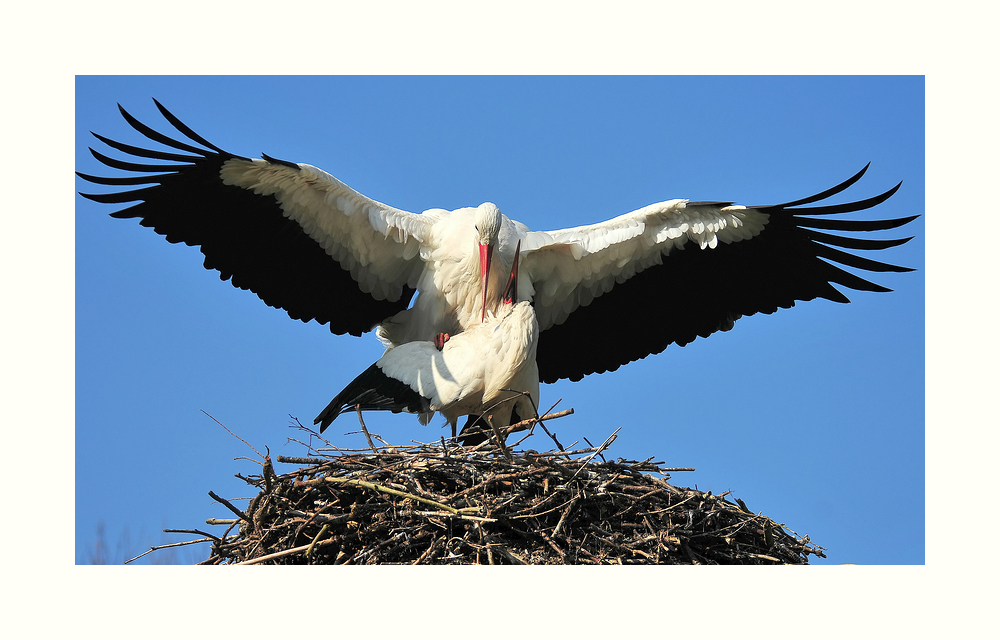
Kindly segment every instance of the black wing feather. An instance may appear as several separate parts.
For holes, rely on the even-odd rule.
[[[848,266],[864,270],[878,272],[909,272],[914,270],[912,268],[902,267],[872,260],[858,256],[826,246],[817,243],[813,245],[815,254],[820,257]]]
[[[812,215],[828,215],[855,212],[871,208],[885,201],[895,193],[902,186],[902,181],[891,189],[879,195],[863,200],[855,202],[837,205],[833,205],[818,207],[810,207],[795,210]],[[775,205],[768,207],[752,207],[761,210],[765,210],[777,208],[786,209],[788,205]]]
[[[190,139],[222,155],[231,155],[202,137],[181,121],[153,97],[153,101],[160,112],[177,130]],[[123,114],[125,109],[122,109]]]
[[[807,237],[814,241],[836,246],[854,249],[869,250],[876,250],[898,246],[904,244],[914,237],[910,237],[895,239],[865,239],[833,235],[813,230],[805,230]]]
[[[93,156],[106,166],[135,174],[126,176],[100,177],[78,172],[81,179],[100,185],[118,186],[149,185],[137,189],[81,195],[93,201],[113,204],[138,203],[110,214],[118,218],[139,218],[142,226],[150,227],[170,242],[198,246],[205,256],[204,267],[220,271],[221,280],[230,280],[234,286],[253,291],[269,306],[283,309],[294,319],[329,323],[332,333],[361,335],[386,318],[406,308],[415,291],[407,286],[397,302],[379,301],[360,290],[354,279],[293,221],[284,216],[274,197],[260,196],[239,187],[223,184],[219,176],[222,165],[230,159],[247,159],[229,153],[212,144],[190,129],[157,102],[158,109],[177,131],[210,151],[176,140],[140,122],[119,105],[123,117],[137,131],[154,142],[195,155],[184,155],[126,144],[95,134],[100,141],[132,157],[148,158],[174,164],[143,164],[114,159],[91,149]],[[272,160],[295,167],[291,162]]]
[[[871,164],[870,162],[857,173],[850,178],[839,184],[831,188],[811,196],[797,200],[776,205],[783,208],[789,208],[809,204],[823,200],[838,194],[845,190],[857,182],[867,171]]]
[[[903,226],[916,219],[919,215],[893,219],[868,221],[857,220],[824,219],[795,216],[796,224],[801,227],[809,227],[815,229],[820,229],[846,231],[870,231],[887,230]]]
[[[149,139],[167,146],[201,156],[206,155],[204,150],[174,139],[151,128],[138,120],[130,114],[119,104],[120,112],[129,125]],[[176,129],[189,138],[213,150],[220,155],[228,157],[239,157],[224,151],[206,142],[168,112],[154,99],[154,102],[165,116],[173,125]]]
[[[141,164],[123,161],[108,157],[91,148],[90,152],[96,159],[107,166],[125,171],[142,172],[179,171],[186,168],[186,165]]]
[[[160,176],[134,176],[112,177],[95,176],[79,172],[75,172],[78,176],[91,183],[113,186],[117,186],[155,184]],[[85,196],[93,200],[95,195],[102,195],[100,194],[92,194]]]
[[[864,221],[806,217],[800,214],[825,215],[858,212],[875,206],[890,198],[900,185],[872,198],[836,205],[802,207],[838,194],[858,181],[868,167],[841,183],[816,195],[786,203],[754,208],[769,214],[769,221],[758,237],[703,250],[691,243],[664,256],[661,264],[650,267],[572,312],[565,322],[541,332],[537,353],[540,381],[550,383],[563,378],[578,380],[589,374],[615,370],[621,365],[662,351],[670,344],[685,345],[700,337],[731,329],[740,317],[792,307],[796,302],[822,298],[845,303],[850,301],[834,284],[855,290],[885,292],[891,290],[841,269],[840,265],[873,272],[913,270],[867,259],[834,248],[829,245],[861,250],[876,250],[901,245],[910,239],[864,240],[815,231],[874,231],[901,227],[919,216],[886,220]],[[606,332],[601,340],[590,339],[594,327],[621,327],[625,318],[655,318],[655,330]],[[728,206],[725,201],[713,206]]]
[[[183,154],[176,154],[160,151],[150,150],[118,142],[93,132],[91,132],[92,135],[109,146],[134,156],[143,157],[180,162],[193,162],[199,159],[199,156],[195,156]]]

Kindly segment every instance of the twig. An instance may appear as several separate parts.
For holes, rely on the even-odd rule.
[[[565,452],[565,449],[557,439],[554,433],[549,432],[547,428],[541,420],[539,420],[538,423],[544,431],[553,441],[557,447],[560,451]],[[572,411],[572,409],[568,411]]]
[[[565,560],[566,556],[565,552],[561,550],[545,532],[540,528],[538,528],[537,531],[540,535],[551,548],[556,551],[559,556]]]
[[[334,543],[336,540],[332,538],[312,545],[312,543],[293,548],[280,551],[256,558],[238,563],[241,565],[248,565],[259,564],[264,562],[291,555],[308,550],[310,546],[321,547]]]
[[[513,564],[524,565],[528,564],[524,559],[516,555],[508,549],[502,545],[498,545],[497,550],[504,556]]]
[[[289,516],[306,518],[316,522],[337,525],[344,524],[350,520],[350,516],[346,514],[338,515],[330,515],[319,513],[309,513],[295,509],[286,509],[285,514]]]
[[[589,446],[593,448],[594,446],[585,436],[583,439]],[[606,462],[606,460],[602,453],[601,455],[599,452],[599,457],[601,458],[602,462]]]
[[[259,457],[263,458],[264,456],[245,440],[234,433],[226,426],[204,410],[200,411],[221,426],[234,437],[240,440],[255,452]]]
[[[181,542],[151,547],[149,550],[135,557],[125,561],[124,564],[128,564],[148,554],[161,549],[182,546],[204,542],[213,542],[212,538],[201,539]]]
[[[579,496],[575,496],[568,504],[562,514],[556,526],[553,531],[552,536],[554,538],[558,536],[569,514],[579,499]]]
[[[378,453],[378,452],[367,429],[363,419],[361,406],[359,403],[356,407],[356,409],[360,425],[368,443],[373,453]]]
[[[308,558],[311,554],[317,542],[326,532],[329,528],[329,524],[324,524],[317,535],[313,538],[304,555]]]
[[[434,506],[454,514],[458,514],[470,511],[478,511],[478,509],[459,509],[428,499],[409,493],[397,490],[378,484],[352,479],[328,476],[324,479],[329,482],[348,484],[359,486],[373,490],[415,500],[427,504]]]
[[[510,452],[505,445],[506,434],[502,435],[501,434],[498,427],[488,417],[484,415],[496,439],[496,442],[502,453],[509,463],[513,464],[513,458]]]
[[[225,499],[217,495],[213,491],[208,491],[209,495],[215,500],[225,506],[241,519],[245,521],[253,527],[253,522],[248,516]]]
[[[571,482],[579,474],[588,463],[602,451],[608,448],[614,441],[617,437],[617,433],[622,429],[620,427],[614,431],[612,435],[608,437],[605,441],[579,468],[570,480]]]
[[[217,542],[221,542],[221,539],[211,534],[195,529],[163,529],[163,533],[186,533],[199,535],[206,536]]]
[[[418,558],[411,564],[418,565],[422,563],[426,560],[430,558],[437,547],[441,541],[441,537],[434,537],[431,542],[426,551]]]
[[[534,418],[523,420],[508,428],[508,432],[511,433],[528,429],[528,433],[523,437],[511,446],[516,447],[533,434],[533,427],[537,424],[541,424],[545,420],[550,420],[571,415],[575,412],[573,408],[555,413],[547,413],[540,418]]]
[[[269,447],[266,447],[267,454],[264,459],[262,474],[265,482],[265,492],[269,494],[272,492],[273,486],[276,479],[276,475],[274,471],[272,461],[270,456]]]
[[[427,517],[435,516],[440,517],[444,517],[470,521],[475,522],[497,522],[498,520],[494,518],[488,518],[463,514],[457,514],[449,512],[433,512],[423,511],[421,512],[415,512],[419,515]]]
[[[254,459],[247,456],[238,456],[233,459],[236,460],[247,460],[253,462],[257,464],[262,465],[261,461],[257,460]]]
[[[307,465],[313,465],[313,466],[326,464],[330,460],[328,459],[305,457],[296,457],[277,455],[277,461],[283,463]]]

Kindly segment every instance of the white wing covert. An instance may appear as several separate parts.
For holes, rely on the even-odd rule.
[[[418,255],[429,225],[427,217],[400,210],[366,197],[317,167],[305,164],[293,165],[260,159],[248,160],[234,158],[225,162],[219,172],[224,184],[239,186],[261,196],[273,196],[286,217],[297,222],[308,236],[314,240],[356,280],[362,292],[369,293],[377,300],[398,301],[406,285],[415,289],[422,265]]]
[[[522,268],[533,285],[533,299],[541,331],[562,322],[579,307],[589,305],[593,299],[611,291],[616,283],[621,283],[649,267],[662,262],[664,256],[690,242],[702,249],[717,247],[719,243],[728,243],[752,238],[762,230],[768,219],[768,214],[738,206],[707,206],[682,200],[671,200],[648,206],[601,223],[547,232],[529,232],[522,248]]]

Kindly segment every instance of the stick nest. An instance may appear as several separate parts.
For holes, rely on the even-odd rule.
[[[825,557],[822,548],[789,532],[771,518],[751,512],[742,500],[728,501],[725,497],[669,484],[670,472],[689,470],[660,468],[660,462],[604,459],[603,452],[615,436],[599,447],[569,451],[514,451],[490,441],[471,448],[442,442],[409,446],[374,446],[364,450],[320,449],[318,458],[276,457],[279,464],[295,464],[297,469],[278,475],[266,456],[262,475],[242,478],[261,490],[243,512],[219,496],[211,495],[240,517],[231,520],[209,519],[209,524],[230,525],[222,537],[206,534],[213,545],[207,564],[807,564],[809,554]]]

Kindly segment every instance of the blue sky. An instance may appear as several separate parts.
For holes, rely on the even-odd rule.
[[[208,140],[236,154],[274,157],[317,165],[371,198],[412,211],[496,202],[505,214],[539,230],[596,222],[664,199],[731,200],[750,205],[793,200],[833,186],[872,161],[867,176],[840,197],[856,199],[878,194],[902,180],[902,189],[869,216],[886,219],[924,213],[924,85],[922,77],[324,77],[80,77],[76,81],[76,168],[87,173],[107,174],[86,148],[108,151],[88,131],[137,145],[146,141],[120,118],[116,102],[156,129],[171,131],[150,100],[155,97]],[[740,320],[734,329],[579,382],[541,386],[541,405],[575,409],[577,415],[551,423],[563,442],[600,441],[622,426],[611,454],[632,459],[654,456],[669,466],[697,467],[697,472],[675,474],[672,483],[732,494],[827,549],[831,564],[911,564],[924,562],[924,217],[902,229],[876,237],[917,236],[910,243],[872,257],[919,269],[911,274],[876,274],[873,280],[896,290],[888,295],[848,291],[849,306],[822,300]],[[76,562],[87,562],[100,524],[112,545],[126,532],[133,547],[121,551],[128,558],[152,544],[182,540],[159,529],[203,527],[205,518],[228,515],[206,492],[236,498],[254,493],[233,475],[255,473],[260,467],[237,457],[255,454],[201,412],[208,412],[258,449],[301,456],[288,414],[307,424],[344,385],[382,353],[375,337],[332,336],[324,326],[300,323],[205,270],[198,249],[169,243],[134,221],[111,219],[112,207],[76,198]],[[437,440],[442,419],[423,428],[413,416],[368,414],[367,426],[392,442]],[[363,447],[355,422],[345,415],[330,428],[335,444]],[[644,319],[635,330],[655,330],[655,319]]]

